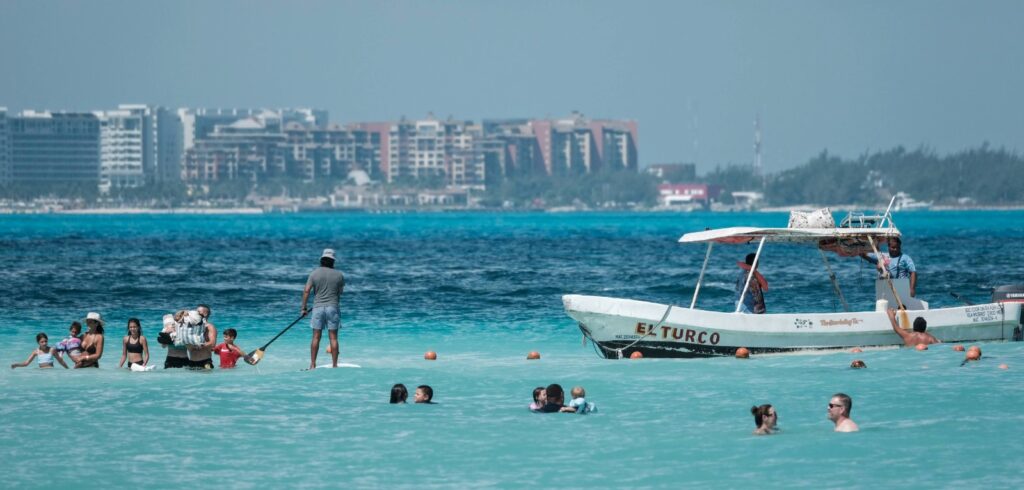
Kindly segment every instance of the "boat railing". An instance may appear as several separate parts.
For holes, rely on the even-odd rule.
[[[850,211],[840,224],[840,228],[880,228],[887,225],[892,226],[891,220],[888,215],[870,214],[866,214],[863,212]]]

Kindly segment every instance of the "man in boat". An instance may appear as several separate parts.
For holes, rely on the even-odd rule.
[[[910,297],[916,297],[916,287],[917,277],[915,264],[909,256],[901,253],[901,239],[898,237],[891,237],[888,241],[888,253],[880,253],[877,255],[873,253],[865,254],[861,254],[860,257],[869,262],[876,265],[881,270],[887,270],[891,278],[909,278]]]
[[[766,307],[763,293],[769,288],[766,280],[754,266],[756,254],[751,253],[746,256],[745,261],[736,263],[743,270],[736,282],[736,288],[737,300],[742,293],[751,270],[753,269],[753,276],[740,305],[740,313],[747,313],[762,314],[766,312]]]
[[[328,329],[333,367],[337,367],[339,353],[338,336],[340,325],[340,296],[342,295],[345,283],[343,273],[334,269],[335,259],[335,251],[329,248],[324,250],[320,259],[320,266],[309,275],[304,290],[301,303],[301,315],[307,315],[307,304],[310,293],[314,293],[314,302],[311,318],[312,337],[310,349],[310,370],[316,369],[316,361],[323,329]]]
[[[917,317],[913,323],[913,332],[908,332],[899,326],[896,316],[896,311],[892,308],[887,308],[887,314],[893,330],[898,335],[904,340],[905,346],[912,347],[921,344],[932,344],[941,343],[941,341],[925,331],[927,327],[927,321],[922,317]]]
[[[858,426],[850,417],[850,412],[852,408],[852,399],[847,395],[843,393],[836,393],[830,400],[828,404],[828,418],[835,423],[835,432],[855,432],[859,430]]]

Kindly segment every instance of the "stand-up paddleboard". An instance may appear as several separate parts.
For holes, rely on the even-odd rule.
[[[134,372],[146,372],[154,370],[158,367],[154,364],[144,366],[137,364],[131,364],[130,370]]]
[[[336,368],[361,368],[359,364],[339,362]],[[329,364],[325,365],[318,365],[316,369],[330,369],[336,367]],[[305,368],[307,369],[302,369],[302,371],[308,371],[311,369]]]

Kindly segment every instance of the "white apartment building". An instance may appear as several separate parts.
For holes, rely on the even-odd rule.
[[[146,146],[144,132],[146,115],[140,111],[129,109],[119,109],[108,111],[97,111],[93,113],[100,120],[100,170],[99,189],[101,193],[105,194],[116,188],[131,188],[145,185],[144,160]]]
[[[389,135],[387,152],[389,162],[387,180],[392,182],[436,180],[447,185],[468,186],[482,186],[484,182],[484,159],[474,146],[482,137],[482,127],[465,121],[441,121],[429,116],[426,120],[410,121],[401,121],[391,126]]]
[[[9,185],[12,179],[12,157],[10,137],[10,132],[8,124],[6,107],[0,107],[0,186],[4,186]]]

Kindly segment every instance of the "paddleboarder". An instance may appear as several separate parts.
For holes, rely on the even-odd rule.
[[[338,333],[340,326],[340,296],[342,295],[345,283],[343,273],[335,269],[335,251],[329,248],[323,251],[320,260],[320,266],[309,275],[304,290],[301,303],[301,315],[307,315],[307,304],[310,293],[314,293],[314,303],[311,318],[312,338],[310,348],[310,370],[315,369],[322,331],[326,328],[329,334],[332,362],[332,366],[337,367],[339,354]]]

